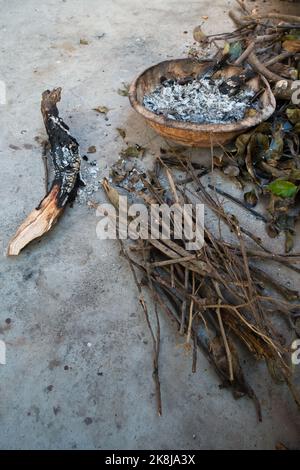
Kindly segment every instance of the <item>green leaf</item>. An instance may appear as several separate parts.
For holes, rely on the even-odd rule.
[[[298,187],[294,184],[288,181],[278,179],[269,184],[267,187],[274,195],[284,198],[291,198],[295,196],[298,190]]]
[[[230,45],[229,52],[229,56],[231,60],[235,60],[242,54],[243,50],[241,42],[238,41],[231,44]]]

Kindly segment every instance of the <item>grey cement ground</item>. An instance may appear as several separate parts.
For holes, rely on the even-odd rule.
[[[169,321],[162,318],[161,376],[163,417],[156,416],[151,370],[151,344],[138,303],[136,289],[125,261],[120,256],[117,242],[97,240],[95,231],[97,220],[93,210],[77,204],[67,211],[55,229],[39,242],[31,245],[18,258],[8,259],[4,255],[9,239],[25,216],[42,198],[44,189],[41,150],[33,138],[45,135],[39,108],[41,91],[56,86],[64,87],[60,111],[85,152],[90,145],[97,145],[96,158],[103,174],[116,159],[123,144],[115,129],[120,126],[127,129],[129,140],[154,148],[161,143],[130,108],[127,99],[116,94],[123,81],[128,82],[144,68],[165,58],[182,56],[191,42],[191,32],[202,14],[210,16],[206,26],[207,33],[229,30],[232,26],[225,14],[230,1],[209,1],[153,0],[149,2],[134,0],[39,1],[1,0],[0,5],[0,79],[7,83],[7,106],[0,106],[0,136],[1,182],[0,188],[1,240],[0,280],[1,284],[0,337],[7,345],[7,364],[0,366],[0,449],[126,449],[273,448],[278,440],[291,447],[299,446],[299,415],[286,390],[260,378],[266,373],[263,366],[254,365],[249,375],[263,404],[263,424],[258,424],[253,404],[247,398],[236,402],[228,391],[220,390],[218,381],[203,356],[199,354],[198,373],[191,374],[191,357],[180,347],[182,341]],[[95,114],[91,109],[103,104],[110,108],[109,121]],[[80,38],[88,39],[90,45],[79,45]],[[99,202],[105,198],[100,191],[95,197]]]

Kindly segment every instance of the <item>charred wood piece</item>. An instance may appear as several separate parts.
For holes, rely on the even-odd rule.
[[[206,68],[208,69],[204,69],[204,71],[199,74],[198,73],[197,79],[207,79],[212,78],[212,77],[216,72],[220,70],[226,65],[229,58],[229,54],[225,54],[218,60],[211,65]]]
[[[223,94],[228,94],[229,96],[233,96],[237,94],[246,84],[246,82],[253,78],[258,74],[251,69],[249,69],[239,74],[235,75],[234,75],[224,81],[219,87],[220,92]]]
[[[77,189],[81,182],[80,175],[80,160],[79,145],[75,138],[70,135],[69,128],[59,116],[59,114],[56,104],[61,100],[61,88],[56,88],[51,91],[47,90],[42,95],[41,110],[45,126],[49,139],[51,150],[50,152],[54,169],[54,178],[50,190],[39,204],[37,208],[32,211],[23,222],[10,242],[7,251],[7,255],[18,255],[23,248],[33,240],[39,238],[50,230],[56,222],[62,213],[67,202],[75,199]]]

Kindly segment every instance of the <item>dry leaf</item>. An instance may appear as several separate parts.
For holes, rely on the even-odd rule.
[[[295,53],[300,52],[300,40],[287,40],[282,43],[282,45],[283,49],[289,52]]]
[[[80,38],[80,45],[88,45],[89,44],[88,40],[84,39],[85,38]]]
[[[105,190],[108,197],[110,201],[116,209],[117,208],[119,207],[119,194],[117,190],[109,184],[107,178],[104,178],[102,182],[102,185]]]
[[[129,146],[125,149],[121,150],[120,154],[122,158],[127,158],[131,157],[136,158],[143,156],[144,152],[145,152],[145,148],[142,147],[137,144],[136,144],[132,146]]]
[[[118,91],[117,91],[120,96],[127,96],[129,95],[129,91],[130,85],[125,83],[123,83],[123,88],[119,88]]]
[[[221,156],[213,156],[213,165],[219,168],[222,168],[224,166],[223,155],[219,155]]]
[[[202,43],[206,41],[207,40],[207,36],[203,32],[201,28],[201,26],[196,26],[193,31],[193,37],[196,42]]]
[[[225,167],[223,171],[224,173],[225,174],[232,177],[235,177],[239,175],[240,171],[238,167],[239,166],[229,165]]]
[[[125,129],[121,128],[117,128],[117,130],[120,136],[121,136],[124,140],[126,136],[126,132]]]
[[[226,41],[224,45],[223,51],[223,55],[227,55],[229,52],[230,48],[230,44]]]
[[[92,145],[94,146],[90,146],[87,151],[87,153],[95,153],[96,151],[96,146]]]
[[[246,110],[245,117],[253,117],[257,114],[257,110],[253,108],[250,108]]]
[[[102,114],[107,114],[109,110],[110,109],[105,106],[99,106],[95,108],[92,109],[95,111]]]
[[[258,199],[257,195],[256,194],[255,190],[252,190],[245,193],[244,194],[244,200],[246,204],[247,207],[254,207],[257,205]]]

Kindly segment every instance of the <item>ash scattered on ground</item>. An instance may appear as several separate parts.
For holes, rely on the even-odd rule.
[[[81,177],[85,185],[80,187],[77,194],[77,201],[81,204],[87,204],[91,200],[91,196],[97,191],[99,190],[101,184],[100,181],[100,170],[98,166],[96,161],[89,162],[81,162]]]
[[[225,78],[213,79],[201,78],[203,79],[195,79],[185,84],[180,84],[174,80],[166,80],[157,88],[152,92],[144,96],[143,103],[147,109],[159,115],[163,115],[168,119],[187,122],[204,123],[230,123],[238,121],[244,118],[246,110],[250,107],[255,108],[251,101],[255,94],[253,90],[249,88],[242,88],[236,95],[232,96],[221,93],[219,87],[225,82]]]

